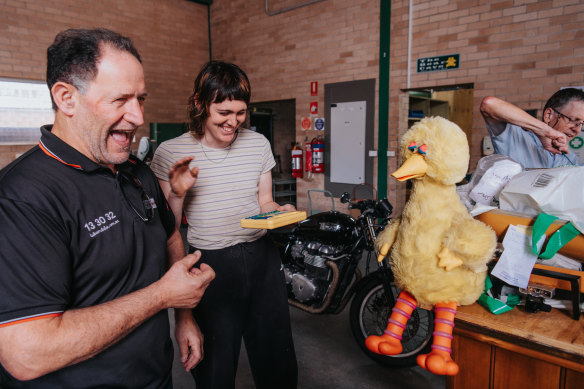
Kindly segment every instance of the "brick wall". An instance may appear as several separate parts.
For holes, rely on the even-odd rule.
[[[301,118],[309,115],[309,103],[316,100],[319,105],[319,116],[324,117],[324,84],[331,83],[376,78],[378,73],[379,29],[379,1],[363,0],[328,0],[272,16],[265,14],[265,1],[227,0],[215,0],[211,8],[212,43],[213,57],[239,63],[248,74],[252,87],[252,101],[268,101],[290,99],[296,99],[296,141],[303,145],[306,135],[310,140],[318,134],[313,131],[301,131]],[[324,189],[324,174],[316,174],[314,178],[297,179],[298,207],[305,209],[308,205],[306,194],[308,188]],[[271,13],[306,1],[269,0]],[[310,96],[310,81],[317,81],[319,94],[315,97]],[[331,208],[329,202],[323,206]]]
[[[186,101],[192,89],[192,83],[202,64],[209,59],[207,24],[207,6],[184,0],[126,0],[122,1],[112,0],[2,0],[0,4],[0,77],[33,80],[45,80],[46,62],[46,50],[58,32],[68,28],[83,28],[104,27],[112,29],[132,38],[142,57],[149,96],[145,108],[145,125],[139,130],[137,138],[149,134],[149,122],[184,122],[186,117]],[[19,154],[33,145],[15,146],[0,146],[0,167],[4,166]]]
[[[471,160],[471,172],[480,157],[480,142],[487,133],[478,109],[482,97],[495,94],[525,109],[541,109],[546,99],[561,86],[584,86],[584,4],[579,0],[505,0],[485,2],[477,0],[412,0],[412,20],[409,19],[409,1],[395,0],[391,2],[389,117],[389,149],[397,151],[399,136],[406,128],[404,89],[467,84],[474,84]],[[211,37],[213,58],[237,62],[249,75],[252,85],[252,102],[294,99],[296,103],[296,141],[303,142],[306,135],[311,139],[315,134],[301,131],[300,120],[309,113],[309,101],[318,100],[320,112],[324,112],[324,84],[379,77],[380,0],[327,0],[272,16],[266,14],[264,0],[214,0],[211,8]],[[146,115],[147,121],[184,121],[184,106],[195,74],[207,58],[207,7],[186,0],[64,1],[22,1],[0,0],[0,77],[44,79],[44,53],[57,31],[67,27],[103,25],[131,35],[142,53],[150,95]],[[416,74],[417,58],[460,53],[460,69]],[[312,180],[298,180],[299,207],[307,207],[306,192],[308,188],[324,189],[324,178],[318,175]],[[405,185],[388,179],[388,196],[398,212],[405,198]],[[269,0],[270,12],[306,2],[302,0]],[[310,81],[319,81],[319,95],[315,98],[310,96]],[[412,25],[411,60],[408,64],[408,27]],[[388,171],[395,170],[399,156],[388,160]]]
[[[495,1],[461,0],[412,1],[412,21],[409,20],[409,1],[391,1],[389,133],[388,149],[397,151],[399,135],[407,129],[407,101],[402,90],[408,88],[421,88],[473,83],[474,87],[470,172],[481,156],[480,143],[487,132],[479,110],[480,101],[487,95],[495,95],[508,100],[524,109],[541,109],[548,97],[562,86],[584,86],[584,4],[579,0],[542,1],[538,0]],[[211,8],[211,21],[213,56],[237,62],[247,71],[252,83],[254,101],[274,100],[296,98],[297,141],[302,141],[305,135],[300,126],[301,117],[308,115],[310,81],[319,81],[319,108],[324,106],[324,84],[378,77],[379,68],[380,1],[366,0],[327,0],[273,16],[266,15],[263,1],[215,0]],[[422,73],[416,73],[417,58],[460,53],[460,68],[456,70]],[[398,212],[405,198],[405,185],[390,178],[388,182],[388,197]],[[312,181],[298,180],[299,206],[307,206],[306,191],[310,187],[324,189],[324,178],[316,176]],[[303,1],[269,0],[271,12]],[[408,29],[412,23],[411,61],[408,65]],[[395,170],[400,156],[388,160],[388,171]]]
[[[548,1],[497,1],[485,2],[464,0],[454,1],[414,1],[413,13],[412,38],[411,88],[474,83],[474,103],[471,148],[471,172],[481,156],[481,140],[487,133],[479,108],[481,100],[488,95],[499,96],[524,109],[537,109],[539,119],[544,102],[562,86],[584,86],[584,50],[582,43],[584,36],[584,3],[578,0]],[[416,58],[460,53],[460,69],[449,71],[416,74]],[[407,68],[406,58],[392,53],[392,69],[402,69],[393,73],[390,94],[405,86],[404,78]],[[396,29],[392,34],[392,43],[397,40],[407,40],[407,29]]]

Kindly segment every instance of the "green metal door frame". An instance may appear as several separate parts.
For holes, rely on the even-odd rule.
[[[378,175],[377,184],[378,198],[387,198],[387,176],[388,172],[387,165],[388,160],[387,156],[388,146],[388,122],[389,100],[389,82],[390,60],[389,52],[390,46],[391,10],[391,0],[380,0],[380,47],[379,70],[379,104],[378,127]]]

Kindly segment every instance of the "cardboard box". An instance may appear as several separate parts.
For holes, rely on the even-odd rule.
[[[492,227],[496,233],[499,241],[502,241],[509,225],[523,225],[532,226],[535,221],[534,217],[512,212],[495,209],[476,216],[475,218]],[[580,234],[565,245],[558,251],[561,254],[584,263],[584,235]],[[562,226],[567,222],[559,219],[550,226],[546,232],[546,236],[549,237]]]
[[[474,217],[492,227],[496,233],[499,241],[502,241],[509,225],[523,225],[532,226],[535,221],[535,217],[527,216],[522,214],[496,209]],[[561,254],[584,263],[584,235],[580,234],[565,245],[558,251]],[[570,282],[543,276],[532,274],[529,282],[566,290],[570,290]],[[535,268],[553,271],[561,273],[575,275],[580,277],[580,283],[579,288],[581,293],[584,293],[584,272],[558,268],[544,265],[536,264]],[[549,237],[562,226],[567,222],[558,218],[546,231],[546,236]]]

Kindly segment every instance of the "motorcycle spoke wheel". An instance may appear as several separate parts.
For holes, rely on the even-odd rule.
[[[429,350],[433,327],[433,315],[431,311],[418,308],[413,312],[402,335],[402,342],[403,350],[401,354],[390,356],[381,355],[370,352],[365,346],[365,338],[370,335],[381,335],[385,329],[392,309],[380,278],[372,278],[368,283],[356,293],[352,303],[350,317],[353,334],[362,350],[371,358],[384,365],[397,366],[406,366],[415,365],[415,359],[418,354]],[[400,293],[398,289],[392,282],[392,290],[395,297]]]

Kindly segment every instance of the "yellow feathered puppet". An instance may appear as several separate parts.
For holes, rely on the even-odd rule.
[[[403,165],[391,175],[401,181],[413,179],[413,190],[400,218],[392,221],[376,240],[376,246],[384,253],[391,248],[391,265],[397,286],[402,290],[383,336],[369,336],[366,340],[367,349],[380,354],[395,355],[402,352],[401,336],[411,314],[418,304],[433,305],[435,316],[432,351],[428,354],[417,356],[418,365],[436,374],[456,375],[459,369],[451,357],[452,332],[457,306],[473,304],[482,293],[487,270],[487,264],[492,257],[496,244],[496,235],[491,228],[472,218],[458,196],[455,185],[465,177],[469,161],[469,151],[466,136],[457,125],[441,117],[424,118],[406,132],[401,141],[401,152],[404,159]]]

